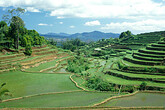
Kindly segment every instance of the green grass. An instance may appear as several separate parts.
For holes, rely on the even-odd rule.
[[[161,54],[165,55],[164,51],[160,51],[152,50],[145,49],[141,49],[139,50],[144,52],[142,53],[146,53],[151,54],[149,53],[154,54],[151,52],[155,52],[153,53],[158,55]]]
[[[154,50],[161,51],[165,51],[165,47],[158,47],[150,46],[145,47],[150,50]]]
[[[29,98],[26,98],[18,100],[12,101],[1,103],[0,104],[0,108],[6,108],[6,107],[10,108],[14,107],[15,108],[44,108],[61,107],[68,107],[83,106],[87,106],[92,105],[96,103],[98,103],[114,95],[113,93],[103,92],[87,92],[81,91],[83,92],[76,92],[57,94],[45,95],[41,96],[37,96]]]
[[[162,78],[165,79],[165,76],[156,75],[152,75],[140,74],[136,74],[124,72],[116,70],[108,70],[114,73],[119,74],[130,77],[139,78],[145,78],[143,79],[148,78],[157,79],[158,77],[158,79]]]
[[[57,61],[63,59],[71,57],[69,55],[68,57],[64,57],[59,59],[59,58],[56,59],[52,61],[41,64],[39,66],[35,67],[34,67],[27,69],[27,71],[31,71],[36,72],[47,68],[54,67],[57,63]]]
[[[136,59],[131,56],[133,55],[126,55],[125,58],[132,60],[130,61],[135,61],[140,63],[144,63],[142,62],[147,63],[154,63],[152,64],[160,63],[160,61],[156,61],[144,60]]]
[[[142,81],[134,80],[128,80],[124,79],[114,76],[106,74],[107,75],[102,75],[102,78],[108,81],[108,82],[117,84],[122,85],[139,85],[143,82]],[[153,86],[158,87],[164,87],[165,89],[165,84],[163,83],[158,83],[149,81],[145,81],[147,84],[147,86],[151,86],[155,87]]]
[[[141,56],[150,57],[163,58],[165,55],[161,55],[153,54],[141,53],[137,52],[139,53],[135,52],[135,54]]]
[[[136,54],[133,56],[137,59],[141,59],[144,60],[155,61],[153,60],[158,61],[163,61],[163,58],[148,57],[149,56],[145,57],[147,56],[140,56]]]
[[[19,54],[15,53],[17,54],[13,53],[11,54],[7,55],[9,54],[2,55],[1,54],[0,59],[7,58],[7,57],[11,57],[21,55],[25,55],[23,53]]]
[[[106,103],[105,103],[99,106],[115,106],[130,107],[140,107],[144,106],[142,107],[147,106],[161,106],[165,107],[165,96],[164,94],[148,93],[140,93],[136,94],[133,96],[121,98],[111,100]]]
[[[73,75],[72,78],[76,83],[77,81],[78,86],[84,88],[86,90],[90,91],[94,91],[94,89],[91,89],[85,86],[86,82],[84,78],[80,76]]]
[[[114,62],[112,60],[108,60],[106,64],[104,69],[109,69]]]
[[[58,61],[58,59],[55,59],[55,60],[38,65],[40,66],[34,67],[27,69],[27,71],[39,72],[40,70],[47,69],[48,68],[53,67],[58,63],[55,61]]]
[[[165,47],[165,45],[164,44],[160,44],[155,43],[151,44],[152,46],[159,47]]]
[[[48,54],[46,53],[52,52],[52,53],[57,51],[57,49],[50,49],[46,51],[36,52],[34,53],[37,55],[44,54]]]
[[[54,72],[58,72],[57,73],[59,72],[60,73],[68,73],[70,72],[66,71],[66,67],[61,67],[63,68],[60,68],[54,71]]]
[[[52,48],[48,47],[42,47],[44,48],[37,49],[33,49],[33,52],[37,53],[39,51],[45,51],[47,49],[48,50]]]
[[[18,59],[22,58],[26,56],[19,56],[21,57],[17,57],[5,59],[1,59],[0,62],[12,62],[14,60],[20,60]]]
[[[17,60],[17,56],[15,59],[12,60],[14,61],[10,60],[4,63],[1,63],[0,66],[7,65],[12,65],[18,63],[24,59],[26,59],[26,57],[19,57]]]
[[[54,55],[52,54],[48,54],[46,55],[34,56],[27,57],[26,59],[20,61],[22,62],[26,62],[34,60],[40,58],[45,57],[50,55]]]
[[[157,65],[153,66],[145,65],[135,64],[125,60],[121,60],[123,63],[124,64],[131,67],[150,67],[161,68],[165,68],[165,66],[161,66]]]
[[[66,91],[79,90],[69,78],[70,74],[55,74],[37,73],[28,73],[17,71],[15,72],[9,72],[1,73],[0,76],[0,84],[5,83],[6,83],[5,89],[6,88],[12,93],[13,97],[17,97],[31,95],[44,93],[55,92],[61,92]]]

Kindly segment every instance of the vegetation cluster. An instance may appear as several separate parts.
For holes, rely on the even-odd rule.
[[[11,48],[16,49],[17,52],[19,48],[20,49],[25,48],[25,54],[30,55],[32,54],[32,50],[31,47],[34,46],[39,46],[43,45],[47,43],[44,37],[39,35],[39,33],[37,31],[33,30],[28,30],[26,29],[24,21],[19,16],[25,12],[25,10],[21,8],[16,8],[18,9],[14,9],[8,10],[8,14],[3,16],[4,21],[1,21],[0,24],[0,48],[1,52],[4,48]],[[22,47],[19,47],[20,46]]]

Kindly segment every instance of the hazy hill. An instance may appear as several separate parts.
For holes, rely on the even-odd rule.
[[[62,41],[62,40],[71,39],[79,38],[80,39],[83,41],[89,42],[92,41],[98,41],[100,39],[107,39],[111,37],[114,38],[118,38],[120,34],[110,33],[106,33],[98,31],[95,31],[91,32],[86,32],[80,33],[70,34],[72,35],[65,33],[55,33],[41,34],[40,35],[45,37],[47,38],[51,38]]]

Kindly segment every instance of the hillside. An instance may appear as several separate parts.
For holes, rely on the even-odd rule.
[[[155,32],[143,33],[135,35],[133,35],[129,37],[129,36],[121,40],[123,41],[120,42],[125,43],[140,44],[144,44],[153,43],[160,40],[161,37],[165,36],[165,31],[157,31]]]

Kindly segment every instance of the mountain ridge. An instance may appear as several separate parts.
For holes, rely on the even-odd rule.
[[[73,34],[61,33],[54,33],[40,34],[40,35],[45,37],[48,38],[52,38],[56,40],[61,41],[68,39],[73,39],[78,38],[83,41],[89,42],[90,41],[97,41],[101,39],[107,39],[111,37],[114,38],[118,38],[120,34],[114,33],[106,33],[99,31],[94,31],[90,32],[77,33]]]

